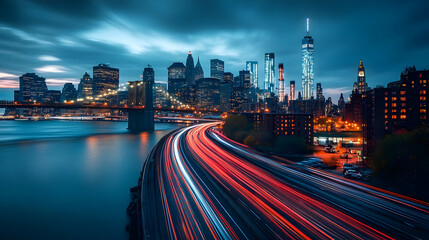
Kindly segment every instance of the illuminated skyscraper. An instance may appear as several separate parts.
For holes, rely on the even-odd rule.
[[[314,45],[313,47],[314,42],[313,38],[309,35],[309,20],[307,17],[307,35],[303,38],[302,43],[302,78],[303,98],[304,100],[313,98],[314,73],[314,60],[313,56],[314,52]]]
[[[365,73],[365,69],[363,65],[362,61],[361,59],[358,69],[358,75],[357,82],[355,82],[354,88],[354,92],[357,93],[361,94],[365,92],[368,88],[367,86]]]
[[[290,99],[288,100],[295,100],[295,81],[290,81]]]
[[[246,64],[246,70],[250,72],[251,83],[251,87],[257,88],[259,87],[258,82],[258,62],[256,61],[247,61]]]
[[[265,89],[270,91],[270,92],[274,93],[275,83],[275,57],[274,53],[265,53],[265,76],[264,87]]]
[[[285,102],[285,98],[284,79],[284,72],[283,63],[280,63],[279,66],[279,102],[281,103]]]
[[[114,90],[116,90],[119,86],[119,69],[108,66],[110,65],[104,64],[99,64],[98,66],[94,66],[93,69],[93,92],[95,96],[107,93],[109,89]]]
[[[15,100],[26,102],[32,101],[35,102],[40,102],[43,100],[46,90],[47,92],[47,87],[46,82],[44,77],[40,77],[34,73],[27,73],[18,78],[20,81],[18,99]]]
[[[210,74],[212,78],[217,78],[222,80],[224,77],[224,62],[218,59],[211,59],[210,64]]]
[[[86,72],[81,79],[79,84],[78,87],[78,101],[86,101],[88,102],[92,100],[93,96],[93,80],[87,72]]]

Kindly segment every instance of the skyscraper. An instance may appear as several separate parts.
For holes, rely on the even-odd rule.
[[[76,101],[77,96],[77,92],[75,86],[74,87],[73,83],[65,83],[62,90],[61,96],[61,100],[62,102],[67,101]]]
[[[284,70],[283,63],[280,63],[278,67],[279,67],[279,101],[280,103],[284,103],[285,101],[285,97],[284,74]]]
[[[325,97],[323,95],[323,90],[321,84],[322,83],[317,83],[316,86],[317,86],[316,89],[316,99],[320,99],[319,100]]]
[[[176,99],[180,101],[183,101],[186,94],[185,93],[187,85],[185,74],[186,68],[184,64],[180,62],[175,62],[169,67],[168,68],[168,93]]]
[[[232,73],[230,72],[225,72],[224,75],[224,82],[233,83],[234,79],[234,77]]]
[[[116,90],[119,86],[119,69],[108,66],[110,65],[104,64],[99,64],[98,66],[94,66],[93,69],[93,92],[95,96],[98,96],[107,93],[109,89],[114,90]]]
[[[295,100],[295,81],[290,81],[290,100]]]
[[[198,80],[196,84],[196,91],[197,105],[199,109],[219,109],[220,103],[220,82],[221,80],[217,78],[203,78],[199,80]]]
[[[47,92],[47,87],[46,83],[45,78],[41,77],[34,73],[27,73],[19,77],[20,83],[19,88],[18,101],[26,102],[31,101],[41,102],[43,100],[46,90]]]
[[[314,71],[314,61],[313,57],[314,51],[314,42],[313,38],[309,35],[309,20],[307,17],[307,34],[302,40],[302,78],[303,98],[304,100],[313,98]]]
[[[251,87],[251,75],[249,71],[241,70],[243,71],[239,71],[239,87],[241,87],[245,89],[247,89]]]
[[[200,63],[199,58],[198,56],[198,60],[196,66],[195,64],[194,73],[194,83],[199,80],[199,79],[204,78],[204,72]]]
[[[210,68],[211,72],[210,74],[212,78],[217,78],[222,80],[224,77],[224,62],[218,59],[211,59],[210,64]]]
[[[85,73],[81,79],[79,84],[78,87],[78,93],[77,95],[78,101],[91,101],[93,97],[93,80],[87,72],[85,72]]]
[[[153,108],[153,88],[155,80],[155,73],[153,69],[149,64],[148,67],[144,68],[143,75],[143,85],[142,83],[143,91],[143,107],[144,105],[146,109],[152,110]]]
[[[264,89],[265,89],[273,93],[274,93],[275,85],[275,57],[274,53],[265,53],[265,74]]]
[[[186,62],[186,70],[185,74],[187,83],[190,85],[191,85],[195,84],[194,69],[194,61],[192,56],[191,51],[189,51]]]
[[[251,83],[251,87],[257,88],[259,87],[258,80],[258,62],[256,61],[247,61],[246,64],[246,70],[250,72]]]
[[[354,87],[354,92],[357,93],[361,94],[365,92],[368,88],[367,86],[365,73],[365,69],[363,65],[362,61],[361,59],[358,69],[358,75],[357,82],[355,82]]]

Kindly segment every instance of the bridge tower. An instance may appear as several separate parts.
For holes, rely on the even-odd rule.
[[[142,106],[142,109],[128,109],[128,127],[129,131],[135,132],[152,131],[154,130],[154,120],[153,97],[153,88],[154,80],[155,76],[153,68],[149,66],[144,69],[143,76],[143,81],[129,82],[129,106]]]

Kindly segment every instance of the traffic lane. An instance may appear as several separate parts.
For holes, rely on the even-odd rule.
[[[253,151],[245,146],[229,142],[226,145],[223,138],[219,143],[233,152],[251,161],[274,174],[283,180],[285,184],[291,184],[296,188],[316,198],[330,203],[338,208],[342,209],[364,221],[375,223],[385,231],[394,232],[400,236],[410,236],[423,237],[428,235],[427,228],[429,222],[427,212],[425,212],[425,206],[420,206],[417,209],[409,206],[408,201],[404,200],[400,202],[396,199],[393,202],[391,196],[387,202],[385,197],[380,199],[380,194],[374,195],[367,194],[367,192],[373,193],[375,190],[360,191],[363,187],[359,185],[352,188],[353,184],[344,180],[340,182],[347,183],[345,186],[333,181],[322,178],[313,173],[300,169],[302,172],[285,165],[277,163],[267,159],[263,159]],[[219,136],[214,136],[215,141]]]
[[[220,179],[225,179],[224,184],[229,184],[231,188],[237,190],[236,194],[246,194],[240,195],[258,210],[257,214],[268,216],[268,223],[273,223],[275,228],[282,230],[288,229],[284,234],[299,234],[315,236],[319,238],[334,236],[350,237],[366,236],[374,238],[387,237],[376,230],[337,211],[322,203],[309,198],[280,183],[270,175],[260,169],[256,166],[251,164],[247,161],[240,158],[234,158],[229,152],[219,148],[207,141],[200,143],[200,139],[205,140],[205,135],[197,137],[197,141],[188,140],[200,144],[192,148],[201,150],[195,154],[201,156],[205,155],[213,160],[207,167],[208,171],[212,170],[213,177]],[[204,161],[199,164],[206,165],[208,161]],[[194,138],[197,134],[188,135]],[[365,228],[365,233],[360,230]],[[278,222],[273,221],[273,215],[275,219]],[[349,229],[345,228],[346,225]]]

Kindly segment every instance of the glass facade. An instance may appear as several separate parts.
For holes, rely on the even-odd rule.
[[[274,93],[275,83],[275,58],[274,53],[266,53],[265,56],[265,70],[264,89],[265,89],[273,93]]]
[[[224,62],[218,59],[211,59],[210,63],[211,77],[214,78],[221,79],[221,81],[224,77]]]
[[[305,100],[310,99],[313,97],[314,75],[314,60],[313,56],[314,52],[314,42],[313,37],[309,36],[308,27],[308,18],[307,21],[307,34],[302,41],[302,77],[303,99]]]
[[[247,61],[246,64],[246,70],[250,72],[251,83],[251,87],[257,88],[259,87],[258,80],[258,62],[256,61]]]

